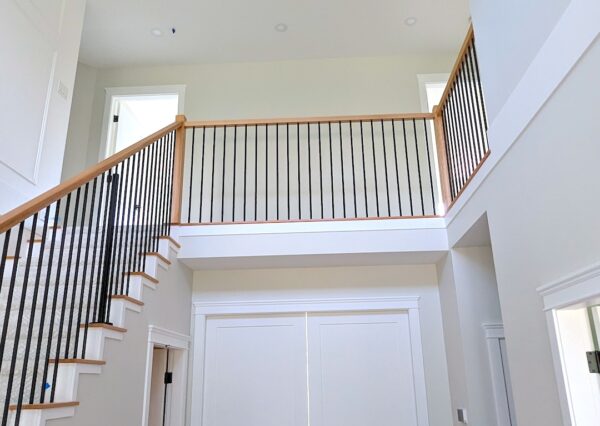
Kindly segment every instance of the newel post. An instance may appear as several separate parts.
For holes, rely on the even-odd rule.
[[[442,198],[444,209],[447,213],[447,211],[452,202],[449,171],[444,128],[443,124],[442,109],[439,105],[433,108],[437,156]]]
[[[185,115],[177,115],[176,122],[181,123],[181,126],[176,129],[176,133],[174,157],[173,175],[172,196],[171,224],[179,224],[181,220],[182,194],[183,190],[184,157],[185,155],[185,145],[186,129],[184,124],[187,120]]]

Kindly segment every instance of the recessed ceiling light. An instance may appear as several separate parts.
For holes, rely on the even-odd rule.
[[[151,30],[151,34],[157,37],[161,37],[163,34],[161,30],[157,28],[155,28]]]
[[[277,32],[286,32],[288,29],[288,25],[284,23],[279,23],[274,27]]]
[[[405,25],[410,26],[414,26],[417,22],[417,18],[413,17],[409,17],[404,20]]]

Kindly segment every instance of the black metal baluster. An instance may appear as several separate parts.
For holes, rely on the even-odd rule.
[[[458,166],[455,153],[455,142],[454,131],[451,118],[451,111],[449,105],[449,100],[448,100],[442,114],[442,117],[445,130],[445,135],[446,149],[448,157],[448,161],[450,165],[449,170],[451,171],[450,178],[452,196],[453,200],[457,193],[459,171],[458,173]]]
[[[469,99],[469,103],[471,108],[472,125],[475,127],[474,133],[476,136],[475,140],[476,146],[475,146],[477,154],[477,162],[478,164],[484,154],[482,151],[483,136],[478,114],[479,110],[477,96],[475,89],[474,77],[470,63],[470,52],[471,46],[470,46],[465,56],[463,66],[465,74],[465,80],[468,82],[467,87]]]
[[[193,183],[194,165],[195,145],[195,141],[196,129],[194,126],[192,129],[191,159],[190,157],[190,172],[189,187],[188,210],[188,223],[192,222],[191,221],[192,196],[193,192]]]
[[[167,212],[168,222],[167,229],[165,235],[171,235],[171,225],[172,205],[173,199],[172,195],[173,190],[173,183],[175,163],[174,150],[175,152],[175,144],[176,136],[175,131],[172,131],[170,140],[169,145],[169,193],[171,194],[168,198],[168,207]]]
[[[43,338],[43,333],[47,308],[48,298],[50,291],[50,283],[53,264],[56,236],[58,232],[58,220],[61,200],[59,199],[55,205],[55,211],[53,223],[48,264],[46,271],[46,277],[44,287],[45,288],[42,305],[40,321],[38,331],[38,337],[34,359],[32,380],[29,400],[29,404],[33,404],[35,397],[35,391],[37,380],[40,357]],[[49,205],[47,212],[48,215],[51,210]]]
[[[198,222],[201,223],[203,222],[202,218],[203,196],[204,183],[205,157],[205,143],[206,127],[202,127],[202,155],[200,175],[200,198],[199,202],[200,206],[199,207],[199,218]]]
[[[354,150],[353,137],[353,128],[352,124],[353,124],[350,120],[349,122],[350,136],[351,152],[352,176],[353,188],[354,210],[354,214],[355,218],[358,217],[357,204],[356,186],[355,171]]]
[[[475,47],[473,42],[468,53],[468,58],[472,74],[473,88],[475,95],[477,106],[479,130],[481,135],[482,145],[482,149],[484,153],[487,152],[486,144],[487,142],[487,127],[484,123],[485,118],[485,111],[482,94],[478,72],[476,69],[476,60],[474,59]]]
[[[388,211],[388,217],[392,216],[391,215],[390,193],[389,188],[388,166],[387,165],[387,154],[385,134],[384,122],[385,121],[381,120],[382,142],[383,147],[384,167],[386,187],[386,191]]]
[[[286,167],[287,179],[286,178],[287,186],[287,219],[289,220],[291,219],[290,206],[290,197],[291,199],[290,190],[290,160],[289,129],[289,123],[286,123],[286,149],[287,163]]]
[[[375,143],[373,124],[373,120],[370,120],[371,136],[372,147],[373,163],[374,187],[375,191],[376,203],[376,211],[377,217],[380,217],[379,196],[379,190],[378,185],[377,172],[378,168],[376,160]]]
[[[254,221],[258,221],[257,213],[258,203],[258,125],[254,125],[255,131],[255,165],[254,169],[255,173],[254,186]]]
[[[412,119],[414,136],[415,140],[416,159],[418,176],[419,188],[420,200],[421,198],[422,215],[425,215],[424,198],[422,185],[421,164],[419,149],[418,145],[419,145],[415,119]]]
[[[243,193],[243,221],[246,222],[247,190],[247,125],[244,125],[244,169],[243,167],[244,172]]]
[[[0,371],[1,371],[3,362],[8,328],[13,299],[19,260],[20,256],[21,245],[24,227],[24,221],[19,226],[15,249],[14,252],[14,256],[10,281],[7,298],[6,306],[4,314],[4,320],[2,326],[2,334],[0,340]]]
[[[297,131],[297,170],[298,192],[298,218],[300,219],[302,218],[301,203],[301,174],[300,169],[301,171],[300,148],[300,128],[299,123],[296,123]]]
[[[26,341],[26,345],[23,364],[21,368],[21,378],[17,405],[19,410],[23,403],[24,397],[25,385],[27,376],[29,357],[33,335],[34,324],[36,315],[37,302],[43,265],[44,253],[47,235],[50,211],[49,205],[45,210],[44,220],[39,250],[38,261],[34,286],[34,291],[31,299],[32,303],[30,310],[30,314],[29,323]],[[38,336],[38,342],[43,338],[41,332]],[[35,371],[31,381],[35,381]],[[37,212],[33,217],[37,220]],[[19,423],[17,417],[15,424]],[[33,234],[31,237],[32,241],[34,237]],[[29,397],[32,399],[33,395]]]
[[[108,176],[108,181],[110,184],[110,198],[108,208],[108,219],[105,225],[107,228],[107,235],[105,245],[103,264],[103,273],[100,292],[98,319],[98,323],[109,323],[109,319],[108,303],[110,287],[109,282],[113,244],[115,219],[117,204],[116,206],[120,177],[117,173]],[[145,176],[146,183],[148,181],[147,176]]]
[[[227,132],[227,126],[223,126],[223,146],[222,169],[222,180],[221,203],[221,222],[224,222],[224,211],[225,189],[225,180],[226,162]]]
[[[60,281],[65,245],[67,237],[68,222],[70,209],[70,204],[72,193],[69,193],[66,198],[65,209],[65,216],[63,222],[63,229],[58,257],[57,269],[53,296],[51,312],[49,317],[50,319],[49,329],[47,343],[47,349],[44,360],[44,368],[42,376],[40,399],[40,403],[45,403],[45,395],[49,369],[49,363],[52,350],[52,344],[54,333],[54,329],[56,317],[56,311],[58,308],[58,297]],[[59,342],[57,340],[56,351],[60,352]],[[57,209],[55,214],[58,215],[60,210],[57,201]],[[51,402],[53,402],[53,397],[51,393]]]
[[[427,125],[427,120],[423,118],[423,126],[425,134],[425,142],[427,155],[427,159],[429,175],[432,204],[433,215],[436,215],[436,206],[434,188],[432,168],[430,152],[429,143],[429,139]]]
[[[23,318],[29,278],[31,260],[33,252],[33,246],[35,243],[35,237],[38,214],[34,213],[26,261],[25,270],[21,291],[21,295],[17,318],[17,322],[16,326],[8,377],[3,418],[2,424],[7,425],[8,410],[10,402],[13,384],[15,374],[20,337]],[[22,400],[17,405],[15,424],[18,426],[21,409]],[[17,257],[15,255],[15,263]]]
[[[265,160],[265,221],[269,221],[268,212],[268,203],[269,199],[268,186],[268,176],[269,162],[268,149],[269,145],[268,138],[268,124],[265,124],[265,155],[266,153]]]
[[[212,156],[211,179],[211,188],[210,211],[210,222],[213,223],[213,215],[214,195],[214,191],[215,169],[215,165],[216,143],[216,138],[217,128],[215,125],[213,128],[213,145]]]
[[[365,158],[364,141],[363,126],[363,122],[361,119],[360,124],[360,132],[361,148],[362,160],[363,182],[364,199],[365,205],[365,217],[369,217],[368,202],[367,186],[366,177],[366,167]]]
[[[463,116],[463,126],[467,135],[467,139],[465,141],[471,160],[468,177],[470,176],[478,163],[477,156],[474,148],[475,142],[475,134],[470,117],[469,104],[469,99],[466,86],[465,85],[465,63],[464,58],[460,68],[460,72],[457,75],[457,79],[460,90],[460,99]]]
[[[83,272],[82,289],[85,289],[88,282],[87,276],[87,271],[90,260],[89,256],[94,215],[94,211],[97,183],[97,177],[93,179],[92,189],[92,193],[90,201],[90,210],[86,246],[84,258],[85,259]],[[89,278],[88,293],[85,318],[82,324],[82,308],[84,300],[84,291],[82,290],[80,302],[80,309],[77,324],[87,327],[89,319],[92,292],[93,288],[92,284],[93,270],[92,271]],[[77,358],[77,353],[81,328],[79,325],[76,330],[75,344],[74,347],[75,358]],[[84,331],[82,339],[82,347],[84,347],[87,336]],[[82,350],[81,359],[85,359],[85,352]],[[92,251],[95,253],[95,247]],[[94,262],[95,258],[91,260]]]
[[[74,311],[77,291],[79,274],[79,270],[81,258],[84,229],[86,215],[87,201],[89,189],[89,182],[84,185],[84,193],[80,224],[80,230],[76,249],[77,251],[71,298],[71,308],[69,313],[69,317],[67,329],[67,339],[65,347],[65,358],[69,357],[69,352],[70,348]],[[74,352],[73,358],[76,358],[76,349]],[[82,283],[81,287],[83,292],[84,283]],[[79,328],[79,324],[76,324],[77,328]],[[83,261],[87,261],[85,257]]]
[[[56,373],[58,366],[58,361],[60,358],[60,349],[65,317],[71,314],[74,308],[74,303],[71,303],[70,307],[67,307],[68,303],[68,294],[71,275],[71,271],[73,256],[73,252],[75,245],[77,230],[77,223],[81,193],[81,186],[76,191],[75,205],[71,229],[71,235],[65,280],[63,295],[63,302],[61,312],[58,343],[56,355],[56,360],[54,368],[54,378],[53,383],[56,383]],[[67,340],[65,347],[64,358],[69,359],[68,350],[68,345],[70,337],[70,329],[68,326],[65,331]],[[73,278],[73,287],[76,288],[76,283]],[[51,394],[53,399],[54,391],[54,387]],[[69,309],[69,314],[66,310]]]
[[[279,192],[279,124],[276,124],[276,142],[275,140],[276,148],[276,219],[278,220],[280,219]]]
[[[344,172],[343,146],[342,133],[342,128],[341,121],[338,122],[339,138],[340,151],[341,173],[342,194],[343,208],[343,217],[345,218],[347,217],[346,210],[346,192]]]
[[[407,178],[409,193],[409,200],[410,206],[411,216],[414,216],[414,209],[413,204],[412,189],[410,171],[409,160],[408,149],[408,145],[406,131],[406,124],[404,118],[402,121],[405,154],[407,174]]]
[[[237,146],[237,127],[238,126],[234,125],[234,130],[233,153],[234,151],[233,158],[233,171],[232,194],[232,222],[235,222],[235,214],[236,192],[236,168]]]
[[[480,74],[478,62],[477,51],[475,44],[473,44],[473,48],[472,50],[475,69],[477,77],[476,82],[477,80],[478,86],[479,96],[481,100],[481,108],[484,125],[485,133],[488,129],[487,116],[485,105],[485,99],[483,95],[483,91],[481,83],[481,79]],[[489,147],[487,145],[487,136],[486,139],[486,152]]]
[[[321,218],[324,218],[323,191],[323,182],[322,159],[322,153],[321,130],[321,122],[318,122],[318,137],[319,159],[319,167],[320,187],[320,191],[321,213]]]
[[[397,192],[399,207],[399,216],[403,216],[402,209],[401,191],[400,186],[399,173],[399,169],[397,153],[398,152],[397,148],[396,135],[395,125],[394,120],[391,120],[394,151],[395,166],[395,170],[397,186]]]
[[[313,220],[312,197],[312,181],[311,158],[311,146],[310,127],[310,123],[307,123],[307,138],[308,158],[307,156],[308,164],[308,173],[309,195],[309,218]]]
[[[331,129],[331,122],[328,122],[329,147],[330,170],[331,195],[332,214],[332,218],[335,218],[335,206],[334,189],[334,185],[333,162],[333,150],[332,145],[333,145]]]
[[[2,256],[0,259],[0,294],[2,291],[2,289],[5,269],[8,256],[8,251],[10,239],[11,229],[8,229],[4,234],[4,238]]]

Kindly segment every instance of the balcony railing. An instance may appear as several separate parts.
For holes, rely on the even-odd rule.
[[[442,216],[453,204],[489,154],[486,113],[472,28],[470,29],[439,105],[433,113],[270,119],[211,121],[186,121],[185,141],[178,156],[182,170],[180,224],[232,223],[419,217]]]
[[[435,216],[438,212],[438,179],[436,169],[434,140],[431,129],[433,114],[348,117],[332,117],[254,121],[188,122],[188,141],[185,157],[182,221],[186,223],[243,222],[420,216]]]

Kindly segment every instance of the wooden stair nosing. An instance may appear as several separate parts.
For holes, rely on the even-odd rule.
[[[150,281],[155,284],[156,284],[160,283],[158,279],[142,271],[137,271],[133,272],[124,272],[124,275],[136,276],[140,276]]]
[[[86,359],[75,358],[73,359],[59,359],[58,362],[60,364],[75,364],[96,365],[105,365],[106,361],[102,360]],[[56,359],[50,359],[49,362],[53,364],[56,363]]]
[[[181,245],[175,239],[168,235],[165,235],[156,237],[155,238],[169,241],[178,248],[181,248]]]
[[[139,306],[144,306],[144,302],[134,298],[127,295],[113,295],[110,297],[114,300],[124,300],[132,303]]]
[[[159,253],[157,252],[145,252],[147,253],[143,253],[140,255],[153,256],[154,256],[168,265],[171,265],[171,261]]]
[[[37,410],[58,408],[75,407],[80,405],[79,401],[71,401],[69,402],[58,402],[44,403],[24,404],[21,406],[21,410]],[[9,410],[14,411],[17,409],[17,404],[9,405]]]
[[[91,323],[87,324],[88,329],[91,328],[103,328],[108,330],[120,332],[124,333],[127,332],[127,329],[109,324],[101,323]],[[81,329],[82,328],[86,327],[86,324],[80,324]]]

